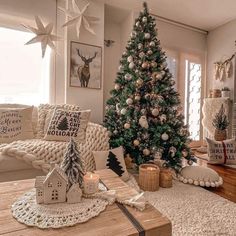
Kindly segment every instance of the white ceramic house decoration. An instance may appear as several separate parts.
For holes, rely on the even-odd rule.
[[[78,183],[74,184],[70,187],[70,188],[67,193],[67,202],[70,203],[76,203],[81,202],[82,194],[82,190],[80,188]]]
[[[66,175],[62,169],[58,166],[56,165],[48,174],[47,176],[37,176],[36,179],[35,183],[36,193],[36,201],[39,205],[40,203],[47,204],[65,202],[66,200],[66,193],[68,181],[68,179]]]

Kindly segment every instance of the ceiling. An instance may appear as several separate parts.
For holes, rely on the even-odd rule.
[[[234,19],[236,19],[236,0],[177,0],[146,0],[151,13],[172,20],[192,26],[196,27],[203,30],[209,31]],[[125,9],[137,11],[141,10],[143,1],[139,0],[99,0],[111,6]],[[122,20],[120,19],[126,15],[124,12],[121,16],[121,12],[116,14],[113,8],[113,12],[110,13],[110,17],[113,16],[113,18],[118,18],[117,21]]]

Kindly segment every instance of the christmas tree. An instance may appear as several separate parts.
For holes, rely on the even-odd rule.
[[[215,128],[219,130],[223,130],[227,129],[227,128],[229,124],[228,118],[226,114],[225,115],[225,110],[223,104],[222,104],[220,109],[218,113],[217,112],[214,118],[212,123]]]
[[[66,153],[65,153],[63,162],[61,163],[61,167],[68,177],[69,183],[69,187],[75,183],[79,183],[79,185],[82,189],[83,183],[83,177],[85,173],[84,171],[82,162],[80,156],[77,146],[76,142],[72,139],[71,139],[67,147]]]
[[[118,176],[123,176],[121,175],[125,172],[122,169],[122,165],[121,167],[120,163],[116,157],[116,155],[111,152],[109,152],[108,158],[107,162],[108,161],[106,165],[109,169],[113,170]]]
[[[60,122],[57,127],[59,130],[67,130],[68,128],[68,122],[66,117],[64,117]]]
[[[149,14],[146,3],[144,3],[144,8],[135,22],[132,33],[125,51],[122,56],[114,88],[111,92],[111,97],[107,102],[104,124],[110,132],[110,147],[117,147],[121,145],[125,148],[125,152],[131,156],[138,165],[153,159],[157,156],[161,157],[166,167],[171,167],[178,171],[180,170],[183,156],[190,162],[194,160],[187,145],[190,141],[188,137],[189,133],[187,128],[184,124],[179,95],[173,87],[175,82],[167,66],[166,57],[160,45],[155,28],[155,19]]]

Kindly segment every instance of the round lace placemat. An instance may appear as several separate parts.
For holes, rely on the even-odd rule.
[[[35,198],[35,191],[34,189],[21,196],[12,206],[12,212],[13,216],[20,222],[30,226],[36,226],[40,228],[59,228],[67,226],[72,226],[78,223],[83,223],[94,217],[98,216],[102,211],[104,211],[109,203],[107,200],[96,198],[90,199],[82,198],[82,202],[74,204],[62,203],[43,205],[45,204],[37,204]]]

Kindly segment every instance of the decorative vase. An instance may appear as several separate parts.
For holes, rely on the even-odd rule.
[[[230,91],[226,90],[228,91],[221,91],[221,96],[226,98],[230,97]]]
[[[215,129],[215,132],[214,137],[216,141],[222,141],[227,139],[227,130],[226,129],[224,130]]]

